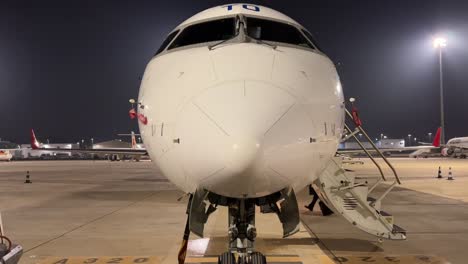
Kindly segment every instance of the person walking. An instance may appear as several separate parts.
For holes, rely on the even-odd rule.
[[[312,186],[313,185],[309,185],[309,194],[313,196],[312,200],[309,205],[307,205],[304,207],[311,211],[313,211],[313,209],[316,203],[319,199],[319,197]],[[322,201],[319,201],[319,205],[323,216],[327,216],[333,214],[333,211],[328,208]]]

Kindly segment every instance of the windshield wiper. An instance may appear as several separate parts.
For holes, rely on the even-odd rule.
[[[229,38],[221,41],[212,45],[208,46],[209,51],[210,50],[212,50],[216,47],[239,36],[240,28],[240,22],[241,24],[239,15],[237,15],[236,18],[235,22],[236,26],[236,34]]]
[[[208,46],[209,51],[210,50],[212,50],[216,47],[224,43],[237,37],[238,36],[238,32],[237,34],[227,39],[221,41],[212,45]]]
[[[277,49],[277,45],[272,44],[260,39],[255,38],[250,36],[247,36],[250,38],[254,40],[255,40],[256,43],[259,44],[268,46],[275,50]]]

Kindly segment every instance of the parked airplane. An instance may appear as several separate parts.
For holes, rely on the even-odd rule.
[[[233,252],[237,252],[239,263],[265,263],[264,255],[254,251],[255,230],[255,207],[260,205],[262,212],[276,212],[283,225],[284,238],[299,231],[299,212],[295,193],[312,183],[329,207],[357,227],[380,238],[405,239],[405,231],[392,224],[394,218],[380,210],[380,199],[369,202],[367,183],[358,183],[341,168],[341,159],[334,156],[343,133],[345,104],[341,84],[333,62],[322,52],[308,31],[300,24],[283,14],[266,7],[249,4],[229,4],[208,9],[193,16],[172,30],[148,65],[143,76],[137,103],[140,130],[150,156],[167,178],[189,195],[187,226],[178,263],[184,262],[189,231],[203,237],[204,226],[209,216],[219,206],[227,206],[229,210],[229,251],[220,256],[219,263],[235,263]]]
[[[13,153],[11,152],[19,149],[19,146],[16,144],[11,142],[5,141],[0,141],[0,161],[10,161],[13,157]]]
[[[97,143],[92,145],[92,149],[123,149],[121,148],[128,149],[128,148],[135,149],[144,149],[144,146],[141,144],[137,144],[136,137],[141,135],[137,134],[136,135],[133,131],[129,134],[118,134],[118,136],[131,136],[131,143],[125,142],[127,141],[117,140],[118,139]],[[95,157],[103,158],[107,158],[111,161],[117,161],[127,159],[138,161],[140,160],[142,155],[138,154],[137,155],[123,154],[101,153],[98,154],[94,153]]]
[[[422,157],[436,156],[453,157],[466,158],[468,155],[468,137],[463,137],[453,138],[448,141],[445,145],[441,145],[441,128],[439,127],[436,132],[434,139],[432,143],[421,143],[425,145],[418,146],[414,146],[394,148],[381,148],[381,152],[389,153],[407,151],[414,150],[409,155],[409,157],[415,157],[413,158]],[[360,153],[358,154],[362,154],[365,152],[361,149],[339,149],[336,154],[342,155],[346,154],[350,155]],[[366,151],[372,152],[376,152],[374,150],[370,149]]]
[[[420,146],[405,148],[403,149],[415,149],[415,151],[408,156],[413,157],[428,157],[433,155],[437,155],[447,157],[453,157],[466,158],[468,155],[468,137],[463,137],[453,138],[449,140],[446,144],[442,145],[440,143],[440,133],[441,129],[439,128],[436,133],[432,146]]]
[[[418,146],[401,147],[393,148],[383,147],[379,148],[381,152],[386,153],[400,153],[404,151],[414,151],[409,154],[409,157],[417,157],[423,155],[436,154],[441,155],[441,146],[440,142],[441,130],[442,129],[438,128],[433,141],[431,145],[429,142],[429,144]],[[362,149],[338,149],[337,152],[338,155],[364,154],[366,152]],[[373,149],[367,149],[365,150],[371,153],[377,152]]]
[[[467,158],[468,154],[468,137],[459,137],[457,138],[453,138],[449,140],[445,146],[443,146],[442,151],[442,155],[445,156],[455,156],[461,158]]]
[[[0,161],[9,161],[11,160],[13,156],[10,152],[10,151],[5,149],[1,149],[0,152]]]
[[[71,148],[66,150],[72,153],[84,153],[102,155],[108,155],[113,158],[110,160],[117,160],[121,157],[125,155],[126,156],[130,156],[138,160],[142,155],[148,154],[145,148],[141,148],[136,145],[135,135],[132,131],[132,146],[129,148],[121,148],[101,146],[97,146],[96,148],[88,149],[83,149]],[[31,129],[31,147],[33,150],[52,151],[65,151],[61,148],[55,148],[45,147],[42,143],[38,141],[36,137],[33,129]]]

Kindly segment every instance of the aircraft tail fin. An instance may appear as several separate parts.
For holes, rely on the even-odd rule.
[[[40,148],[40,144],[41,145],[39,141],[38,141],[36,137],[33,129],[31,129],[31,133],[30,137],[31,143],[31,147],[32,149],[36,149]]]
[[[441,131],[441,127],[438,128],[433,141],[432,145],[435,147],[440,147]]]

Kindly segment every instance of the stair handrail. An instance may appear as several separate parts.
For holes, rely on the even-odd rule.
[[[372,141],[371,139],[361,125],[357,125],[355,124],[357,129],[365,136],[372,147],[383,160],[392,171],[397,183],[401,185],[401,182],[397,173],[395,169],[383,154]],[[380,167],[369,152],[362,144],[358,138],[353,133],[353,137],[359,145],[371,159],[378,168],[381,174],[383,179],[385,180],[385,178],[383,172]],[[353,120],[353,116],[345,107],[345,111],[347,115],[352,120]],[[347,125],[345,124],[346,129],[348,129],[351,133],[351,131]]]
[[[385,176],[381,167],[374,158],[371,154],[363,145],[355,135],[355,132],[354,134],[352,133],[351,135],[356,141],[360,147],[366,154],[371,160],[378,169],[383,180],[386,181],[386,180]],[[345,127],[351,134],[351,131],[349,127],[345,123]]]

